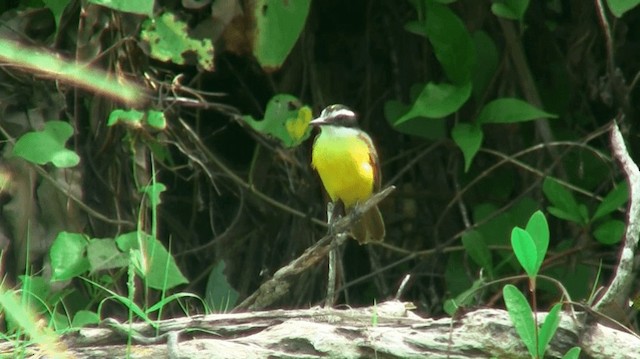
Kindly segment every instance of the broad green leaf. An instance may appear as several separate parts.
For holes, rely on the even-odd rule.
[[[88,240],[83,234],[64,232],[60,232],[55,239],[51,247],[50,252],[52,275],[51,281],[68,280],[83,274],[89,270],[89,262],[86,256],[86,248],[88,244]]]
[[[96,313],[91,311],[85,310],[79,310],[74,316],[70,326],[73,328],[80,328],[84,327],[88,325],[96,325],[100,323],[100,316]]]
[[[607,0],[607,5],[608,3],[609,8],[614,15],[619,18],[623,16],[626,12],[634,8],[640,4],[640,0]]]
[[[309,123],[312,118],[311,109],[307,106],[303,106],[301,102],[294,96],[286,94],[279,94],[270,99],[265,112],[264,119],[259,121],[250,116],[242,116],[242,120],[258,132],[266,136],[279,140],[282,145],[288,148],[296,147],[309,137],[311,130]]]
[[[441,84],[431,82],[426,84],[419,96],[415,100],[410,110],[396,121],[395,124],[398,125],[417,117],[423,117],[437,119],[450,115],[460,109],[470,96],[471,92],[471,83],[467,83],[461,86],[458,86],[445,83]],[[415,119],[419,121],[422,119]]]
[[[528,232],[518,227],[514,227],[511,236],[511,244],[517,259],[530,278],[534,278],[537,274],[539,268],[535,266],[538,264],[537,249],[535,243]]]
[[[47,121],[43,131],[29,132],[20,137],[17,141],[13,149],[13,154],[33,163],[43,165],[49,162],[53,163],[57,168],[66,168],[76,166],[80,160],[79,156],[74,152],[65,148],[65,142],[73,135],[73,129],[70,124],[62,121]]]
[[[556,118],[557,116],[543,111],[535,107],[524,101],[514,98],[499,98],[485,105],[482,109],[477,119],[477,122],[482,124],[487,123],[514,123],[528,121],[543,118]]]
[[[256,21],[255,28],[255,41],[253,51],[254,55],[262,67],[267,70],[274,70],[278,68],[282,65],[298,39],[306,22],[310,6],[310,0],[297,0],[293,1],[275,0],[257,0],[254,6],[254,10],[253,14]]]
[[[576,222],[582,224],[586,224],[588,219],[588,214],[583,213],[587,208],[580,208],[572,193],[552,177],[547,177],[543,184],[543,192],[553,206],[548,208],[549,212],[559,218]]]
[[[628,201],[629,197],[628,185],[626,181],[623,181],[616,186],[603,200],[597,208],[593,216],[592,221],[594,221],[607,215],[613,212],[619,208]]]
[[[565,353],[565,355],[561,358],[564,359],[579,359],[581,351],[581,348],[579,347],[574,347]]]
[[[593,234],[597,241],[603,244],[612,245],[617,243],[621,241],[624,235],[625,231],[625,223],[619,220],[610,220],[605,222],[596,228],[593,232]]]
[[[560,303],[554,305],[545,318],[544,322],[540,328],[539,332],[538,345],[538,354],[542,357],[544,354],[560,323],[560,313],[562,306]]]
[[[463,22],[459,17],[446,6],[433,2],[428,1],[426,12],[426,31],[429,40],[433,47],[436,57],[443,68],[447,76],[454,84],[466,86],[470,81],[476,60],[475,48],[472,39]]]
[[[384,115],[390,126],[394,128],[398,132],[413,136],[417,136],[431,140],[443,140],[446,136],[446,119],[428,119],[425,117],[416,117],[413,121],[409,121],[399,124],[397,122],[404,114],[408,112],[410,107],[396,100],[389,100],[384,105]]]
[[[466,252],[473,260],[477,264],[482,267],[490,273],[490,277],[493,267],[492,260],[492,256],[488,246],[479,232],[474,230],[466,231],[462,236],[462,242]]]
[[[473,88],[472,91],[474,99],[479,103],[481,103],[483,97],[484,97],[488,87],[493,79],[498,68],[500,54],[494,41],[485,31],[475,31],[472,36],[477,56],[477,61],[473,72],[472,79]]]
[[[527,9],[529,4],[529,0],[498,0],[491,5],[491,11],[497,16],[513,20],[522,20]]]
[[[530,306],[523,294],[513,285],[507,284],[503,289],[503,296],[509,316],[518,334],[524,343],[531,355],[535,358],[536,354],[535,331],[536,329],[532,311]]]
[[[239,294],[230,284],[227,279],[227,277],[224,273],[225,265],[224,261],[221,261],[213,267],[210,273],[206,288],[205,300],[209,307],[216,312],[226,312],[235,307]]]
[[[181,284],[188,283],[188,281],[184,276],[176,264],[174,259],[160,241],[145,233],[141,232],[130,232],[116,237],[116,243],[121,251],[128,253],[130,250],[139,251],[144,254],[144,258],[141,258],[138,267],[142,267],[144,262],[147,268],[141,268],[141,273],[138,273],[146,282],[149,287],[160,290],[169,289]]]
[[[91,272],[95,272],[100,270],[104,270],[118,268],[124,268],[129,264],[128,255],[118,250],[114,239],[110,238],[106,238],[104,239],[91,239],[87,246],[87,258],[89,262]]]
[[[171,62],[181,65],[187,64],[187,60],[193,58],[197,59],[197,64],[207,71],[214,71],[214,65],[213,56],[214,52],[212,43],[210,39],[194,39],[189,36],[187,24],[177,18],[175,14],[169,12],[165,12],[160,16],[148,19],[143,23],[140,38],[148,44],[150,49],[150,56],[160,61]]]
[[[526,226],[525,230],[530,235],[534,242],[537,250],[537,261],[535,267],[539,270],[546,255],[549,244],[549,231],[548,224],[544,215],[541,211],[537,210],[530,218]]]
[[[483,138],[483,133],[480,127],[472,124],[462,123],[457,123],[452,130],[451,136],[463,153],[465,164],[465,172],[467,172],[471,164],[474,157],[480,148]]]
[[[410,106],[402,104],[400,101],[390,100],[385,103],[384,110],[386,120],[396,131],[413,136],[419,136],[431,140],[440,140],[446,138],[446,132],[445,128],[446,124],[446,119],[428,119],[424,117],[418,117],[410,121],[399,124],[397,122],[401,117],[409,111]]]
[[[136,14],[141,15],[145,15],[149,17],[153,16],[154,0],[137,0],[133,1],[129,0],[89,0],[89,2],[94,4],[103,6],[121,12]]]

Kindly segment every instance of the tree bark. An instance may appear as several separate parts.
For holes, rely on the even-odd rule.
[[[99,328],[85,328],[62,337],[66,353],[75,358],[119,358],[129,356],[137,358],[374,358],[525,358],[529,356],[514,329],[506,311],[491,309],[480,309],[457,318],[430,319],[421,317],[406,309],[411,307],[411,303],[387,302],[377,306],[357,309],[334,309],[314,308],[303,310],[280,310],[199,316],[160,321],[156,330],[147,323],[121,324],[108,320]],[[597,323],[585,313],[578,313],[579,321],[564,313],[558,330],[547,351],[547,357],[559,358],[574,345],[582,348],[582,358],[636,358],[640,350],[640,339],[634,335],[609,328]],[[11,342],[0,345],[0,353],[11,354]],[[539,321],[544,320],[545,314],[539,314]]]

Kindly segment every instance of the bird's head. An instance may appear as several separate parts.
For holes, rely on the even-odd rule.
[[[343,105],[338,104],[334,104],[327,107],[321,112],[320,116],[310,122],[310,124],[315,126],[328,125],[347,127],[357,127],[357,114],[352,110],[348,107]]]

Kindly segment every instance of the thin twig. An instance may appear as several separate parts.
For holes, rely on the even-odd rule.
[[[640,234],[640,171],[636,163],[633,161],[628,152],[621,133],[616,122],[614,122],[611,131],[611,143],[613,155],[619,162],[622,169],[625,173],[628,181],[630,194],[624,245],[621,252],[615,274],[611,282],[603,295],[594,305],[594,310],[599,311],[609,308],[613,305],[622,307],[629,296],[632,282],[635,278],[634,271],[634,254],[636,250]]]
[[[308,248],[305,252],[285,266],[279,269],[272,278],[263,283],[258,289],[233,310],[235,311],[244,310],[260,310],[269,306],[289,292],[290,280],[293,276],[297,275],[314,266],[324,258],[333,246],[339,247],[345,240],[348,237],[339,235],[347,231],[355,221],[359,220],[361,216],[389,195],[396,188],[393,186],[389,186],[366,201],[359,206],[359,210],[352,211],[347,215],[336,222],[332,227],[332,231],[321,239],[314,245]]]

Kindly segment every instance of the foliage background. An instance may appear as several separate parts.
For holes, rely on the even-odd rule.
[[[245,115],[261,120],[272,96],[291,93],[284,104],[294,110],[308,104],[317,113],[327,104],[344,103],[361,113],[361,125],[376,141],[382,161],[383,184],[399,187],[381,206],[388,230],[385,244],[362,247],[351,241],[341,250],[341,304],[360,305],[392,298],[405,275],[412,274],[401,298],[415,302],[423,312],[442,315],[444,302],[483,282],[521,273],[509,246],[509,233],[539,208],[546,212],[551,226],[551,246],[541,272],[561,280],[575,300],[586,300],[594,286],[605,284],[616,261],[625,194],[606,213],[595,215],[604,198],[624,181],[609,154],[607,128],[615,117],[621,124],[632,154],[638,153],[637,135],[640,11],[636,6],[618,18],[596,1],[549,0],[528,2],[521,19],[509,20],[494,15],[490,1],[442,1],[459,19],[475,44],[473,92],[449,114],[435,118],[416,116],[399,125],[398,118],[417,102],[426,83],[447,83],[456,64],[442,62],[430,37],[416,33],[416,25],[426,18],[431,1],[312,1],[297,42],[281,66],[261,65],[253,54],[255,22],[252,13],[262,2],[157,1],[152,16],[169,13],[186,23],[191,37],[210,40],[214,48],[212,69],[198,60],[204,55],[188,53],[183,64],[157,60],[141,32],[147,18],[84,1],[4,1],[0,7],[0,37],[47,49],[145,85],[147,99],[133,108],[161,110],[168,122],[163,130],[106,125],[111,112],[124,106],[107,97],[76,89],[10,65],[0,67],[0,122],[6,138],[15,138],[51,120],[66,120],[75,131],[67,146],[79,154],[82,163],[72,171],[43,166],[50,176],[70,187],[87,206],[111,219],[106,222],[53,190],[28,165],[11,156],[6,141],[3,174],[4,267],[6,279],[20,286],[22,273],[42,278],[52,303],[64,303],[68,315],[84,309],[95,311],[101,295],[77,278],[64,285],[47,283],[48,246],[60,231],[84,233],[91,238],[112,238],[140,227],[150,232],[153,222],[140,190],[155,174],[166,187],[157,215],[157,236],[169,249],[189,283],[177,289],[208,297],[221,273],[242,298],[252,293],[268,276],[297,256],[326,232],[322,224],[324,205],[319,183],[309,166],[310,141],[290,149],[251,126]],[[468,165],[450,131],[461,123],[473,125],[486,104],[497,98],[518,98],[558,118],[482,124],[482,145]],[[325,294],[326,270],[324,265],[302,275],[279,307],[300,307],[318,304]],[[126,270],[118,268],[87,274],[127,297]],[[500,306],[500,285],[477,290],[468,305]],[[558,289],[540,282],[539,307],[546,308],[559,299]],[[185,300],[181,309],[191,313],[204,311],[197,301]],[[98,314],[123,316],[121,306],[111,303]],[[151,304],[160,294],[151,292],[132,299]],[[606,35],[600,16],[609,20],[610,36]],[[525,279],[512,282],[525,287]]]

